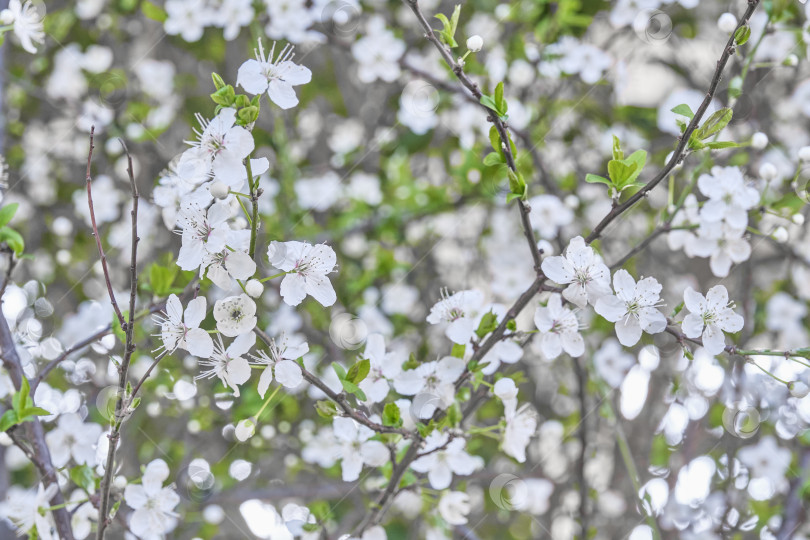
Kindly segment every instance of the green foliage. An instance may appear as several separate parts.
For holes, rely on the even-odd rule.
[[[476,331],[476,335],[480,338],[482,338],[496,329],[498,324],[497,317],[492,311],[488,311],[482,318]]]
[[[400,427],[403,423],[399,406],[392,402],[390,402],[385,404],[383,411],[382,419],[383,425],[393,427]]]
[[[5,411],[2,417],[0,417],[0,432],[5,432],[14,426],[27,421],[31,421],[37,416],[47,416],[51,414],[50,412],[35,406],[32,398],[30,395],[30,384],[26,377],[22,375],[21,388],[12,396],[12,408]]]
[[[363,362],[368,362],[368,359],[360,361],[352,367],[348,373],[346,371],[342,366],[335,362],[331,364],[340,381],[344,391],[355,396],[360,400],[365,401],[366,397],[364,393],[357,385],[368,373],[368,364],[365,369],[365,373],[362,373],[362,368],[357,365]],[[358,368],[352,373],[356,366]]]
[[[24,242],[23,238],[18,232],[7,225],[15,215],[18,208],[18,203],[11,203],[0,208],[0,243],[5,243],[18,257],[21,256],[24,250]]]
[[[593,174],[586,174],[586,182],[591,183],[601,183],[607,186],[612,197],[617,198],[623,191],[631,188],[643,186],[644,184],[636,181],[643,169],[646,163],[647,153],[643,150],[638,150],[633,153],[629,157],[625,158],[618,138],[613,136],[613,159],[608,162],[608,178]]]
[[[455,39],[455,35],[459,21],[461,6],[459,3],[455,7],[450,19],[448,19],[445,15],[440,13],[434,16],[441,21],[443,25],[443,29],[439,31],[439,35],[442,42],[449,46],[450,48],[454,48],[458,46],[458,44]]]
[[[496,86],[494,94],[492,95],[483,94],[479,102],[495,112],[502,121],[506,121],[508,118],[507,114],[508,110],[508,105],[503,95],[504,91],[504,87],[503,82],[499,82]]]
[[[740,27],[735,31],[734,38],[735,43],[739,46],[744,45],[749,39],[751,35],[751,30],[750,26],[746,25],[741,27]]]

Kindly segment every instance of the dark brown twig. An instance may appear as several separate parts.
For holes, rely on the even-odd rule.
[[[86,186],[89,210],[93,232],[95,238],[101,261],[106,284],[110,299],[116,315],[123,329],[126,323],[123,315],[116,301],[109,273],[106,255],[103,248],[95,217],[91,188],[91,164],[94,147],[94,125],[90,132],[90,143],[87,161],[86,174]]]
[[[134,340],[134,322],[135,304],[137,293],[137,247],[139,240],[137,230],[138,206],[139,194],[133,171],[131,156],[126,146],[122,141],[128,160],[128,172],[132,193],[131,227],[130,292],[129,318],[127,323],[121,323],[126,333],[125,349],[121,364],[118,369],[119,373],[118,392],[111,432],[109,436],[109,446],[104,474],[100,485],[99,522],[96,536],[97,540],[103,540],[106,528],[110,522],[109,511],[110,488],[115,464],[115,456],[124,419],[124,408],[131,398],[126,395],[129,367],[132,355],[135,349]],[[89,157],[88,159],[88,195],[89,193]],[[92,151],[92,131],[91,133],[91,153]]]

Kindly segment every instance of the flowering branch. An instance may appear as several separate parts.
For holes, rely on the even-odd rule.
[[[56,490],[49,503],[56,508],[53,512],[54,520],[59,537],[63,540],[74,540],[70,515],[65,506],[65,501],[57,480],[57,472],[52,462],[50,452],[45,440],[44,430],[39,417],[33,416],[32,421],[19,426],[13,427],[6,432],[18,447],[22,449],[30,458],[42,476],[42,480],[47,487],[54,486]],[[16,347],[14,338],[5,316],[0,316],[0,353],[3,363],[11,378],[16,391],[20,391],[22,385],[23,369]],[[15,266],[14,255],[9,253],[9,265],[2,288],[4,289]],[[19,428],[24,430],[28,433],[23,438],[18,432]],[[26,450],[25,441],[31,442],[31,450]]]
[[[736,50],[735,37],[737,30],[747,25],[758,5],[760,0],[748,0],[748,8],[739,21],[735,30],[730,36],[719,60],[708,90],[706,96],[678,141],[676,148],[671,157],[662,170],[648,183],[623,203],[614,205],[610,211],[594,228],[586,239],[586,243],[591,243],[600,237],[605,228],[617,218],[632,207],[660,183],[683,159],[692,134],[697,128],[714,97],[725,67],[729,60]]]

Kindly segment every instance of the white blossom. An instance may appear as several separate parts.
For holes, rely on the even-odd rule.
[[[337,299],[336,294],[327,276],[333,271],[336,265],[336,254],[330,247],[323,244],[313,245],[307,243],[294,241],[284,243],[273,241],[268,247],[268,259],[273,266],[287,273],[281,282],[280,293],[287,305],[298,306],[308,294],[325,307],[333,305]]]
[[[579,323],[575,314],[568,308],[563,306],[561,296],[555,293],[550,296],[547,306],[538,306],[535,312],[534,319],[535,325],[542,336],[541,349],[545,357],[550,360],[558,357],[564,351],[573,357],[580,357],[584,352],[585,348],[583,339],[579,332]]]
[[[594,307],[595,311],[611,322],[615,322],[615,328],[618,339],[622,345],[629,346],[635,345],[641,337],[642,331],[652,334],[660,333],[665,330],[667,322],[665,317],[658,309],[662,287],[655,278],[649,277],[642,279],[637,283],[626,270],[620,269],[614,275],[614,285],[615,295],[607,295],[600,298]]]
[[[178,516],[174,511],[175,507],[180,503],[180,498],[172,487],[163,487],[163,482],[168,478],[170,470],[163,459],[156,459],[148,464],[144,471],[141,485],[129,483],[124,490],[124,499],[127,505],[134,510],[130,516],[130,531],[140,538],[146,539],[161,538],[176,526]]]
[[[202,296],[189,301],[184,313],[180,300],[175,294],[171,294],[166,303],[166,317],[156,316],[155,320],[161,325],[161,337],[165,351],[170,354],[178,348],[183,349],[200,358],[208,358],[213,351],[213,340],[207,332],[199,327],[206,315],[206,298]]]
[[[451,485],[453,475],[468,476],[483,466],[484,462],[481,457],[468,454],[465,450],[466,441],[462,438],[455,438],[451,440],[449,434],[435,431],[426,437],[424,447],[419,458],[414,461],[411,466],[414,471],[427,474],[431,487],[438,490],[445,489]]]
[[[391,458],[386,446],[381,441],[369,440],[376,433],[367,427],[359,424],[351,418],[341,417],[336,417],[333,421],[334,434],[337,440],[341,460],[342,476],[344,481],[349,482],[357,480],[364,465],[375,467],[382,466]]]
[[[245,294],[235,296],[230,296],[219,300],[215,303],[214,310],[214,317],[217,323],[217,330],[225,336],[232,337],[251,332],[256,325],[257,319],[255,315],[256,311],[256,304],[250,297]]]
[[[256,337],[254,333],[250,332],[238,335],[226,349],[219,334],[210,358],[200,360],[200,364],[209,368],[198,375],[194,379],[207,379],[217,376],[223,384],[233,389],[235,396],[240,396],[239,385],[244,384],[250,378],[251,370],[249,363],[244,357],[255,344]]]
[[[271,339],[267,352],[260,350],[253,358],[257,364],[266,366],[261,375],[258,386],[259,394],[264,397],[270,384],[274,378],[283,386],[290,389],[297,388],[303,381],[303,372],[296,360],[306,354],[309,350],[308,344],[303,342],[292,345],[288,343],[287,334],[283,334],[278,341]]]
[[[438,505],[438,509],[441,516],[449,525],[465,525],[468,521],[467,516],[471,509],[470,498],[467,493],[456,491],[451,491],[444,494],[439,501]]]
[[[312,73],[309,69],[293,62],[294,48],[288,43],[274,60],[275,43],[273,44],[268,57],[265,57],[261,39],[258,40],[258,50],[254,50],[256,59],[249,59],[240,66],[237,76],[237,85],[241,86],[250,94],[257,95],[266,92],[269,98],[282,109],[288,109],[296,106],[299,102],[293,87],[311,82]]]
[[[744,322],[743,317],[735,313],[732,308],[734,304],[729,302],[726,288],[722,284],[710,288],[705,297],[690,287],[685,290],[684,296],[685,306],[690,313],[685,317],[682,326],[685,335],[690,338],[698,338],[702,336],[703,347],[711,354],[716,355],[722,353],[725,347],[725,337],[723,332],[735,333],[742,329]]]
[[[458,344],[465,345],[473,338],[476,329],[475,325],[476,317],[481,309],[483,301],[483,296],[481,292],[476,290],[467,290],[457,292],[448,296],[444,291],[441,300],[432,306],[426,321],[431,324],[450,323],[446,326],[445,334],[451,341]]]
[[[610,275],[609,270],[592,248],[585,244],[583,237],[577,236],[571,240],[563,256],[546,257],[543,261],[541,267],[545,275],[550,279],[560,284],[570,284],[563,292],[563,297],[583,309],[588,303],[595,304],[600,297],[610,293]]]

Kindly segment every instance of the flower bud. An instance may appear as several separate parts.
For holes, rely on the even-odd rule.
[[[737,24],[737,19],[732,13],[726,12],[721,15],[718,20],[717,25],[721,32],[728,33],[735,31]]]
[[[472,52],[476,52],[480,51],[483,47],[484,41],[483,43],[483,38],[479,35],[474,35],[467,39],[466,44],[468,49]]]
[[[789,383],[788,388],[791,396],[798,398],[803,398],[810,393],[810,387],[803,382],[799,381],[794,381]]]
[[[5,9],[0,12],[0,22],[4,25],[8,25],[12,24],[14,20],[14,16],[10,9]]]
[[[263,284],[259,281],[255,279],[250,279],[245,285],[245,289],[248,295],[254,298],[258,298],[262,294],[264,289]]]
[[[751,145],[754,149],[761,150],[767,147],[769,141],[768,137],[765,133],[761,132],[757,132],[753,134],[751,141]]]
[[[799,59],[797,55],[795,54],[790,54],[785,58],[784,63],[785,66],[794,67],[799,64]]]
[[[805,220],[804,215],[799,213],[792,215],[792,219],[793,223],[800,226],[804,224]]]
[[[761,178],[767,181],[773,180],[777,176],[778,172],[775,165],[769,162],[766,162],[761,165],[759,170],[759,174]]]
[[[228,196],[229,192],[229,187],[220,181],[215,181],[209,186],[209,190],[212,196],[217,199],[224,199]]]
[[[805,147],[801,147],[798,151],[798,158],[802,161],[810,161],[810,146],[803,146]]]
[[[787,242],[789,238],[789,234],[786,228],[779,226],[772,234],[773,239],[777,242],[782,243]]]
[[[237,424],[234,432],[236,437],[240,442],[244,442],[250,438],[255,434],[255,422],[251,419],[244,419]]]

